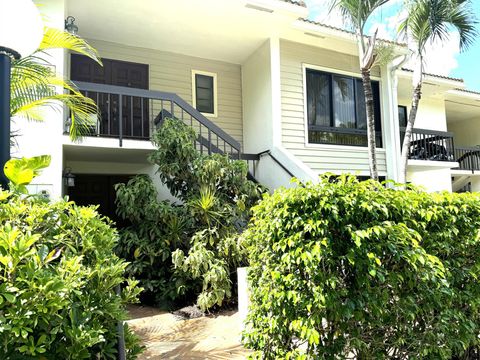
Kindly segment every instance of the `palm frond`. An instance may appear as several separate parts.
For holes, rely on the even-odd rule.
[[[381,67],[386,65],[392,62],[396,56],[396,52],[394,47],[392,44],[382,43],[379,42],[376,46],[375,51],[375,58],[373,66],[379,66]]]
[[[423,57],[427,44],[438,41],[442,42],[448,40],[451,35],[452,30],[456,30],[460,36],[460,49],[464,50],[470,46],[475,40],[478,34],[475,27],[477,21],[471,8],[471,0],[417,0],[407,2],[409,14],[407,18],[400,24],[399,31],[405,38],[409,38],[415,42],[416,48],[416,52]]]
[[[354,31],[363,36],[366,23],[372,14],[378,9],[390,1],[391,0],[331,0],[330,5],[331,10],[336,8],[341,14],[346,21],[346,25],[349,25]]]
[[[71,111],[72,123],[70,127],[70,137],[75,141],[79,139],[90,131],[91,127],[95,125],[98,114],[97,106],[93,100],[82,95],[68,94],[55,94],[57,93],[48,96],[40,97],[32,102],[30,98],[23,106],[16,109],[14,115],[18,117],[23,117],[29,120],[38,121],[43,121],[46,108],[55,110],[60,112],[64,105]]]
[[[74,51],[89,57],[94,60],[101,64],[101,60],[98,52],[83,39],[77,36],[62,30],[46,27],[44,32],[44,36],[41,45],[40,43],[39,51],[44,51],[49,49],[60,48],[69,50]]]
[[[13,61],[11,75],[11,116],[21,117],[31,121],[43,121],[48,114],[45,110],[52,109],[59,112],[67,107],[71,115],[70,137],[74,141],[89,133],[93,122],[95,122],[98,115],[98,108],[93,100],[83,95],[71,81],[56,75],[53,67],[42,55],[46,55],[45,50],[56,48],[63,48],[79,52],[91,58],[100,63],[100,59],[96,51],[82,39],[57,29],[45,28],[45,36],[39,50],[32,55],[18,60]]]

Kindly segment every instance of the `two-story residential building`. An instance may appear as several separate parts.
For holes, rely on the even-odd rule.
[[[79,34],[98,50],[103,60],[103,68],[80,55],[59,51],[51,53],[57,72],[73,80],[84,93],[96,100],[101,114],[91,132],[81,143],[73,143],[67,135],[69,113],[52,113],[47,123],[38,124],[14,120],[21,134],[13,156],[52,154],[52,164],[32,186],[33,191],[47,190],[54,198],[68,194],[78,202],[101,204],[107,214],[113,211],[113,184],[139,172],[154,175],[155,169],[146,159],[153,146],[149,139],[163,118],[172,116],[193,127],[198,135],[197,148],[205,153],[220,152],[249,161],[251,170],[257,180],[271,189],[288,185],[292,176],[313,181],[324,172],[342,173],[349,172],[368,177],[365,107],[359,69],[358,50],[354,34],[307,20],[308,11],[303,2],[292,0],[223,0],[139,1],[50,0],[40,8],[49,26],[61,28],[67,15],[75,17]],[[480,94],[465,91],[462,80],[432,75],[427,75],[408,167],[409,179],[432,191],[480,188],[478,150],[471,147],[480,144],[480,129],[475,126],[480,119]],[[381,177],[396,180],[398,176],[402,127],[409,109],[411,88],[411,71],[385,66],[372,71],[375,106],[379,170]],[[66,187],[62,179],[66,172],[76,175],[75,187]],[[406,54],[406,46],[391,43],[399,54]],[[163,196],[170,195],[158,184]]]

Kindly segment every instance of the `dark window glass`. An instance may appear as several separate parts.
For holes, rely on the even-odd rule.
[[[307,113],[309,128],[308,138],[310,143],[362,146],[367,146],[367,133],[366,106],[362,80],[348,76],[338,75],[307,69],[306,73],[307,101]],[[372,89],[374,100],[374,106],[376,137],[377,146],[382,147],[381,129],[380,90],[378,82],[372,80]]]
[[[407,123],[407,118],[408,120],[407,113],[407,107],[405,106],[398,106],[399,124],[400,127],[406,127]]]
[[[211,76],[203,75],[199,74],[195,74],[195,84],[196,106],[197,110],[203,113],[214,114],[214,78]]]
[[[307,91],[307,102],[308,120],[310,125],[330,126],[330,77],[326,74],[317,73],[307,70],[307,89],[311,89],[311,91]]]
[[[355,98],[354,79],[341,76],[333,76],[333,93],[334,127],[345,128],[356,128],[355,109]]]
[[[357,122],[357,129],[366,130],[367,130],[367,126],[366,107],[364,91],[363,84],[362,80],[358,79],[356,81],[356,96],[357,102],[356,100]]]

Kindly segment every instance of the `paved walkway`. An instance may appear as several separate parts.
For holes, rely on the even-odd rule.
[[[139,358],[139,360],[156,359],[180,359],[184,360],[193,359],[231,360],[246,359],[248,351],[243,348],[240,342],[240,321],[237,312],[225,312],[215,317],[204,317],[188,320],[181,320],[177,316],[150,308],[142,307],[131,307],[129,311],[132,319],[128,321],[129,325],[141,338],[147,349]]]

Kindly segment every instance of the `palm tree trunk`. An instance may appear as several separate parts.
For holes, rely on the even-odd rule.
[[[371,179],[378,181],[378,174],[376,152],[375,120],[374,111],[374,103],[372,87],[371,83],[370,70],[366,69],[362,69],[362,79],[364,91],[366,105],[367,125],[367,137],[368,147],[369,163],[370,175]]]
[[[419,104],[421,97],[422,85],[421,81],[417,83],[414,89],[412,98],[411,109],[409,114],[403,142],[402,147],[400,167],[400,177],[399,182],[402,184],[406,184],[407,174],[408,158],[410,150],[411,141],[413,129],[417,114]]]

